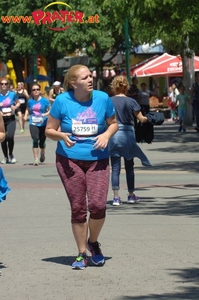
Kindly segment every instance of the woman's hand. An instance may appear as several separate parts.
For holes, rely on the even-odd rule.
[[[101,134],[94,138],[92,139],[96,141],[94,145],[94,148],[97,150],[103,150],[107,147],[109,139],[107,135],[105,134],[107,133],[102,133],[104,134]]]
[[[62,138],[65,143],[65,145],[69,148],[73,147],[76,143],[77,142],[73,141],[70,139],[71,133],[61,133],[63,134],[63,138]]]

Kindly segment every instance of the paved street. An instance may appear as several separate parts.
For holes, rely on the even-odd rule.
[[[112,192],[110,188],[107,203],[107,218],[99,239],[106,261],[104,267],[95,267],[90,264],[85,270],[80,271],[72,270],[71,265],[77,254],[76,246],[72,234],[70,224],[70,211],[69,204],[55,167],[55,142],[47,140],[46,162],[38,167],[33,167],[32,144],[27,125],[26,133],[20,134],[17,127],[14,153],[17,159],[16,165],[1,165],[11,188],[6,201],[0,202],[0,272],[0,300],[75,300],[79,299],[108,300],[124,300],[199,299],[199,150],[199,134],[191,128],[185,133],[178,133],[176,124],[166,122],[162,125],[155,127],[155,138],[152,144],[140,144],[153,166],[149,168],[143,167],[139,160],[135,159],[136,193],[140,198],[140,203],[135,205],[125,204],[127,193],[124,170],[121,175],[121,197],[124,202],[122,206],[112,207]]]

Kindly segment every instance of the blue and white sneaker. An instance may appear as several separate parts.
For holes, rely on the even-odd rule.
[[[131,196],[128,196],[127,201],[127,203],[133,204],[134,203],[138,203],[139,201],[139,199],[135,194]]]
[[[89,251],[90,251],[92,256],[91,255],[91,260],[95,265],[99,266],[103,266],[105,262],[104,257],[101,251],[100,246],[101,246],[97,241],[93,243],[91,243],[88,239],[88,242],[87,247]]]
[[[118,198],[114,198],[113,201],[112,205],[114,206],[118,206],[122,204],[122,202],[120,198],[121,197],[116,197]]]
[[[82,270],[86,268],[88,263],[88,258],[87,254],[81,253],[80,252],[76,259],[74,263],[72,265],[72,269],[77,269]]]

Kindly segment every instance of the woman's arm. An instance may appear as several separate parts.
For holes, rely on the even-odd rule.
[[[27,108],[26,108],[24,116],[24,120],[26,121],[28,117],[29,113],[29,109]]]
[[[53,97],[53,91],[55,90],[51,89],[49,92],[49,94],[48,98],[51,104],[52,104],[52,101],[53,103],[55,99]]]
[[[134,114],[138,120],[142,123],[144,123],[148,122],[148,121],[147,117],[143,116],[141,111],[136,111],[138,112],[134,112]]]
[[[27,101],[30,97],[26,89],[24,89],[24,96],[25,94]]]
[[[92,139],[96,141],[94,145],[95,149],[103,149],[107,147],[109,139],[118,131],[118,125],[115,114],[114,116],[111,117],[107,119],[106,120],[108,127],[106,131],[102,134],[101,134],[96,137]]]
[[[3,142],[5,139],[5,129],[2,115],[0,113],[0,142]]]
[[[75,142],[70,139],[71,133],[67,133],[58,131],[60,124],[60,120],[54,118],[50,115],[49,115],[46,127],[45,133],[47,137],[55,141],[63,140],[68,148],[74,146]]]

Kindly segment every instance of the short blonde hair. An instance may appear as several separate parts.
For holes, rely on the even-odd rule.
[[[64,78],[64,82],[63,86],[65,91],[73,90],[73,88],[71,84],[71,81],[75,81],[79,75],[79,73],[80,69],[85,68],[87,68],[87,66],[79,64],[71,66],[67,73],[66,74]]]
[[[112,81],[110,87],[113,94],[116,95],[121,93],[126,95],[129,88],[129,84],[126,76],[120,75],[116,76]]]
[[[4,77],[0,77],[0,84],[3,80],[7,81],[8,85],[10,85],[10,81],[7,77],[3,76]]]

